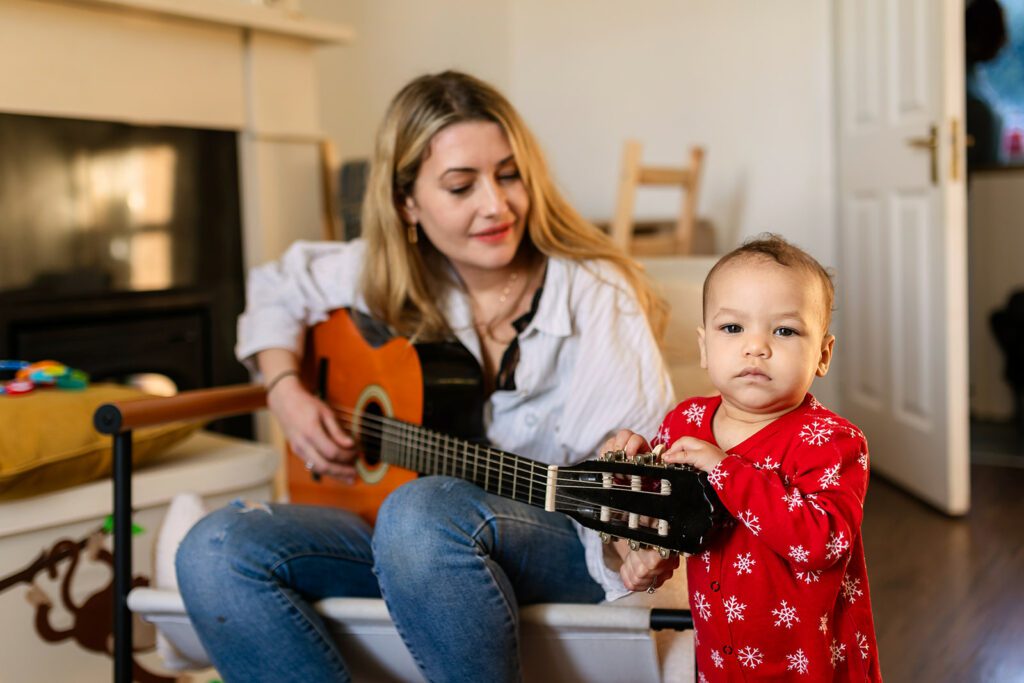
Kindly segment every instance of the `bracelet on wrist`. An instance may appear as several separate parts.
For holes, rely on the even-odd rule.
[[[290,376],[298,376],[298,370],[294,369],[289,369],[281,372],[275,376],[269,382],[265,384],[265,391],[268,396],[273,389],[273,388],[284,379]]]

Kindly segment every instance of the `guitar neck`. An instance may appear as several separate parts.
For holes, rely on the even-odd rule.
[[[526,458],[439,433],[419,426],[390,419],[383,427],[380,454],[383,461],[421,474],[450,476],[471,482],[488,492],[535,506],[553,509],[554,480],[549,477],[549,467]]]

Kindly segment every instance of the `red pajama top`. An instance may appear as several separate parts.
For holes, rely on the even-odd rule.
[[[868,452],[865,437],[854,425],[825,408],[808,393],[802,404],[728,451],[728,456],[709,474],[709,480],[734,520],[725,527],[704,553],[689,557],[686,563],[690,604],[694,619],[699,681],[786,680],[811,681],[881,681],[861,533],[862,507],[868,481]],[[687,434],[716,445],[711,421],[721,402],[721,396],[686,400],[667,415],[652,445],[672,443]]]

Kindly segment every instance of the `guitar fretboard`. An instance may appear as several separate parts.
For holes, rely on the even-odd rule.
[[[539,507],[544,507],[548,476],[548,466],[519,456],[432,431],[419,426],[395,420],[385,420],[381,442],[381,460],[423,474],[447,475],[474,483],[485,491]]]

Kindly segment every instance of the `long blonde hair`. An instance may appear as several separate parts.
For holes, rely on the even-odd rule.
[[[363,233],[368,249],[360,288],[372,314],[404,336],[436,341],[450,336],[452,332],[438,305],[446,287],[451,285],[441,254],[422,235],[415,243],[408,239],[409,229],[399,208],[410,194],[433,137],[446,126],[467,121],[489,121],[498,124],[506,135],[530,201],[525,240],[528,246],[548,257],[562,257],[578,261],[603,260],[614,264],[632,289],[656,336],[661,338],[667,318],[667,305],[656,293],[640,265],[620,251],[608,237],[576,212],[554,186],[538,143],[509,102],[489,84],[456,71],[418,77],[403,88],[391,102],[378,134],[362,216]]]

